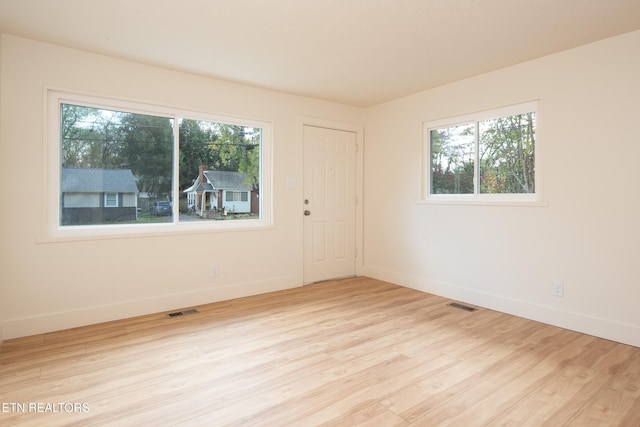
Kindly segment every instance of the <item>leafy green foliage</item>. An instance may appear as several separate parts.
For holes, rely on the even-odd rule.
[[[219,125],[220,134],[219,143],[221,147],[220,154],[223,164],[227,169],[221,170],[233,170],[245,175],[246,182],[244,182],[256,191],[259,187],[259,170],[261,131],[260,129],[241,127],[243,126],[227,125]]]
[[[526,113],[483,121],[479,123],[480,173],[480,193],[533,193],[535,189],[535,157],[534,153],[535,139],[535,113]]]
[[[257,191],[259,186],[259,172],[261,129],[251,128],[235,125],[189,120],[185,119],[181,122],[180,129],[180,188],[184,189],[192,185],[200,165],[207,165],[211,170],[236,171],[245,175],[247,184]]]
[[[431,130],[430,134],[431,154],[431,194],[471,194],[475,193],[474,182],[476,155],[476,133],[477,135],[479,193],[490,194],[502,193],[506,194],[529,193],[535,192],[535,113],[530,112]]]
[[[148,192],[157,196],[171,194],[172,188],[173,156],[173,120],[168,118],[138,114],[123,114],[121,124],[124,137],[120,156],[127,169],[131,170],[138,182],[138,187],[141,192]]]
[[[469,194],[474,192],[473,178],[474,174],[474,128],[470,123],[431,131],[431,152],[432,170],[431,190],[432,194]]]
[[[99,168],[112,169],[121,167],[122,161],[120,155],[123,143],[123,135],[119,125],[121,113],[71,105],[63,105],[61,113],[62,153],[62,166],[72,168]]]
[[[200,165],[206,165],[210,167],[220,167],[220,159],[219,148],[216,142],[218,135],[214,130],[202,125],[202,122],[196,120],[184,119],[180,122],[179,133],[179,187],[181,191],[193,184],[193,179],[198,175],[198,169]]]
[[[168,197],[172,192],[174,139],[173,134],[174,124],[173,119],[155,116],[106,110],[66,104],[61,108],[62,168],[75,168],[130,169],[136,178],[140,192],[149,192],[154,197]],[[192,185],[200,165],[205,165],[214,170],[236,171],[245,175],[247,184],[255,190],[259,190],[260,176],[260,159],[261,129],[241,126],[188,119],[181,119],[179,123],[179,189],[183,190]]]

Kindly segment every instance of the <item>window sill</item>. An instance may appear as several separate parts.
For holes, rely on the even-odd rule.
[[[195,234],[202,234],[226,232],[233,233],[248,231],[274,230],[274,225],[265,220],[241,220],[230,222],[226,224],[175,224],[171,223],[140,226],[136,225],[126,226],[75,226],[62,229],[51,230],[39,239],[37,243],[58,243],[78,241],[92,241],[114,239],[124,239],[154,237],[164,237]]]
[[[502,200],[478,199],[474,198],[464,199],[457,198],[453,199],[441,198],[430,198],[417,201],[418,205],[447,205],[454,206],[458,205],[463,206],[495,206],[518,207],[548,207],[549,203],[545,201],[527,200]]]

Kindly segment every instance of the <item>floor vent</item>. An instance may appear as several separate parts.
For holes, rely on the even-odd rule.
[[[471,312],[477,311],[477,308],[472,307],[468,306],[458,303],[453,302],[453,303],[448,304],[449,306],[463,310]]]
[[[194,314],[199,312],[195,309],[190,309],[188,310],[180,311],[167,314],[167,317],[171,318]]]

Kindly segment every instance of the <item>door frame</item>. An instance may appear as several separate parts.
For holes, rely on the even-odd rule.
[[[330,120],[312,117],[302,117],[299,124],[300,170],[298,176],[305,177],[302,169],[304,162],[304,126],[311,126],[355,133],[357,149],[355,163],[355,192],[357,199],[357,203],[355,207],[355,246],[357,253],[355,260],[355,273],[357,277],[363,274],[364,266],[363,235],[364,209],[364,127],[361,125]],[[304,280],[304,241],[305,237],[303,216],[304,206],[304,178],[299,193],[299,228],[300,232],[299,247],[299,253],[303,255],[300,259],[299,280],[305,286]]]

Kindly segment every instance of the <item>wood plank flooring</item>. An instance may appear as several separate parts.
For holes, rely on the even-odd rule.
[[[7,341],[0,348],[0,426],[296,426],[640,426],[640,349],[488,310],[469,312],[448,306],[450,300],[367,278],[353,278],[197,307],[198,314],[168,319],[164,313]]]

